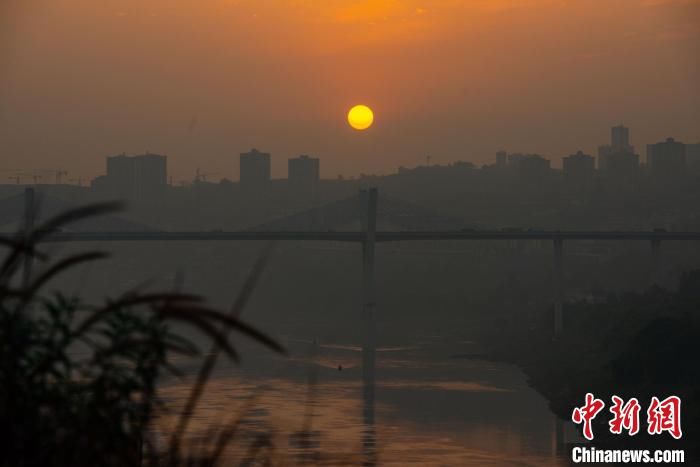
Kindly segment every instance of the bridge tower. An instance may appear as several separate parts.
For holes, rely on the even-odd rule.
[[[376,338],[375,294],[374,283],[374,274],[378,192],[376,187],[360,191],[360,219],[364,237],[362,244],[363,255],[363,285],[362,298],[363,346],[362,350],[363,368],[363,420],[364,428],[362,438],[362,447],[365,458],[364,465],[376,465],[376,440],[374,407],[375,403]]]

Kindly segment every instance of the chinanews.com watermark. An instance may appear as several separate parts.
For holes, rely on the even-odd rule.
[[[662,464],[681,463],[685,463],[685,452],[682,450],[617,450],[601,449],[582,447],[573,447],[571,454],[572,463],[657,463]]]
[[[571,458],[573,463],[631,463],[662,464],[685,463],[685,450],[654,450],[600,449],[579,446],[572,449]],[[653,396],[647,406],[644,419],[646,431],[650,436],[670,436],[677,441],[683,437],[681,422],[681,399],[676,396],[669,396],[663,399]],[[616,435],[636,436],[642,429],[640,418],[642,407],[637,397],[626,401],[613,394],[609,411],[612,415],[608,423],[609,432]],[[604,401],[598,399],[591,393],[586,393],[584,406],[573,408],[571,419],[576,425],[581,425],[583,438],[592,442],[595,437],[593,430],[593,419],[603,411],[606,405]]]

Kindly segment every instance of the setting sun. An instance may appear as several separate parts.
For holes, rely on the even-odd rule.
[[[363,105],[355,105],[348,113],[348,122],[353,129],[360,130],[365,130],[369,128],[373,123],[374,117],[373,111],[367,106]]]

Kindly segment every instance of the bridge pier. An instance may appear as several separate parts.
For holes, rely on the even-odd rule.
[[[564,288],[563,246],[563,240],[560,238],[555,238],[553,242],[554,248],[554,334],[555,338],[560,336],[564,333],[563,314]]]
[[[564,423],[556,414],[552,415],[553,419],[552,436],[552,458],[558,458],[565,455],[566,445],[564,427]]]
[[[652,238],[650,242],[651,250],[651,281],[652,285],[660,285],[661,281],[661,240],[657,238]]]
[[[34,229],[35,225],[35,219],[37,210],[36,207],[35,192],[34,188],[29,187],[25,189],[24,200],[24,234],[27,239]],[[33,259],[31,254],[26,253],[24,257],[23,266],[23,274],[22,281],[24,287],[26,287],[30,284]]]
[[[363,264],[362,316],[363,326],[362,368],[363,380],[363,420],[364,428],[362,436],[362,446],[364,457],[363,465],[372,466],[376,465],[376,439],[374,406],[375,400],[376,343],[375,339],[376,327],[375,304],[374,275],[378,193],[376,187],[368,190],[360,190],[360,216],[364,237],[362,244]]]

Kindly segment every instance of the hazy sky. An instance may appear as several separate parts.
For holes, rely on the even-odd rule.
[[[626,123],[642,156],[644,144],[669,136],[688,142],[700,142],[700,0],[0,0],[0,184],[15,171],[68,169],[71,178],[89,178],[104,172],[104,156],[148,151],[166,154],[174,180],[192,179],[198,167],[212,178],[238,178],[238,153],[253,147],[273,153],[273,176],[285,177],[287,158],[304,152],[320,157],[323,177],[394,172],[398,166],[422,164],[429,153],[436,164],[465,159],[478,163],[492,162],[496,150],[540,152],[555,161],[579,148],[593,154],[597,145],[606,142],[611,124]],[[350,105],[368,103],[375,110],[375,126],[361,134],[349,129],[344,116]]]

